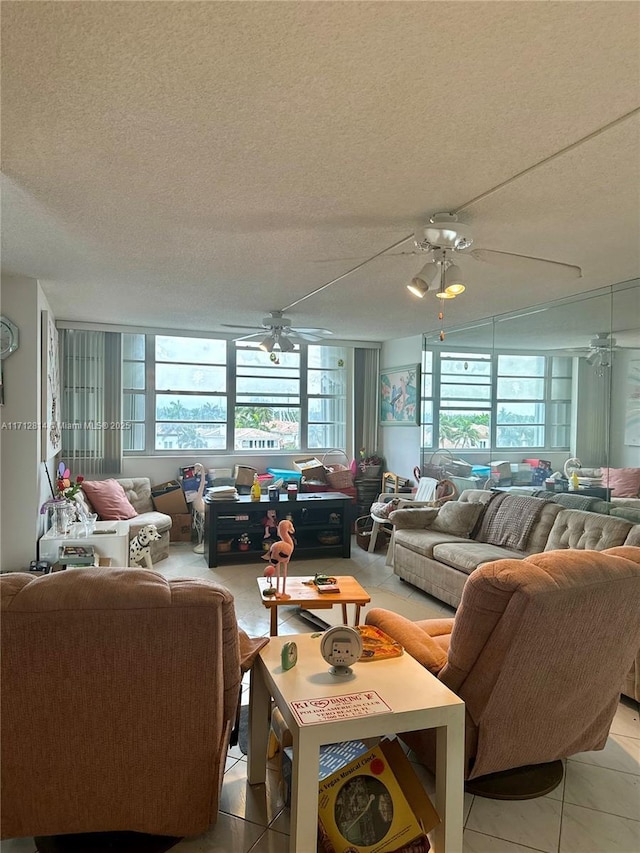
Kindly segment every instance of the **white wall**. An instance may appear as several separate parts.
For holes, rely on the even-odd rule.
[[[386,426],[380,426],[380,448],[385,460],[386,470],[391,471],[401,476],[413,479],[413,468],[420,465],[420,444],[421,428],[417,426]],[[422,335],[391,341],[384,342],[381,349],[380,360],[380,369],[421,363],[422,355]]]
[[[36,557],[38,539],[43,527],[43,518],[38,511],[44,500],[51,496],[44,465],[41,461],[41,431],[37,427],[41,421],[41,311],[51,309],[37,281],[28,277],[2,275],[0,310],[19,327],[20,347],[3,362],[5,393],[5,405],[0,409],[3,428],[0,432],[0,531],[0,569],[15,570],[28,567],[29,562]],[[49,460],[49,467],[53,469],[53,460]]]

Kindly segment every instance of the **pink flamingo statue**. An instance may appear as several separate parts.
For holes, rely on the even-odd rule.
[[[281,540],[272,544],[268,553],[264,554],[262,558],[269,561],[271,566],[266,569],[264,574],[271,578],[273,575],[273,567],[277,569],[276,590],[276,595],[280,597],[285,597],[288,564],[293,552],[295,543],[290,534],[296,532],[293,523],[288,518],[279,522],[278,527],[278,534]],[[282,590],[280,590],[281,571],[283,571],[282,580]]]

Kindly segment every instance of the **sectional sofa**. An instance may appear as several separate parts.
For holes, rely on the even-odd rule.
[[[394,527],[387,558],[396,575],[440,600],[456,607],[460,602],[463,588],[470,573],[484,563],[503,558],[522,559],[530,554],[567,548],[600,551],[622,545],[640,546],[640,525],[622,518],[582,510],[568,509],[557,503],[527,496],[478,490],[465,490],[457,500],[445,504],[438,510],[427,508],[404,508],[391,513],[390,519]],[[640,674],[636,664],[624,692],[640,700]]]

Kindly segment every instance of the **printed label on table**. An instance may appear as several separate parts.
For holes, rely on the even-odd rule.
[[[301,725],[336,721],[366,716],[378,713],[385,713],[393,709],[374,691],[364,691],[356,693],[329,697],[304,700],[297,700],[290,703],[290,707]]]

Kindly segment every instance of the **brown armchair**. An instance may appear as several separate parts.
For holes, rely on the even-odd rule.
[[[130,831],[175,836],[199,834],[215,822],[228,742],[236,714],[241,678],[241,654],[250,650],[238,632],[232,596],[225,588],[207,580],[183,578],[167,580],[154,572],[140,569],[86,569],[60,572],[40,577],[19,573],[0,575],[2,650],[2,793],[1,838],[109,831]]]
[[[466,702],[466,753],[465,776],[468,790],[487,796],[527,798],[549,792],[563,779],[560,759],[581,751],[603,749],[623,684],[640,646],[640,548],[624,546],[600,552],[564,550],[531,555],[523,560],[504,559],[486,564],[470,574],[455,618],[413,622],[383,609],[371,609],[365,622],[375,625],[403,644],[407,651]],[[402,737],[424,764],[433,767],[435,756],[433,731],[406,732]]]

